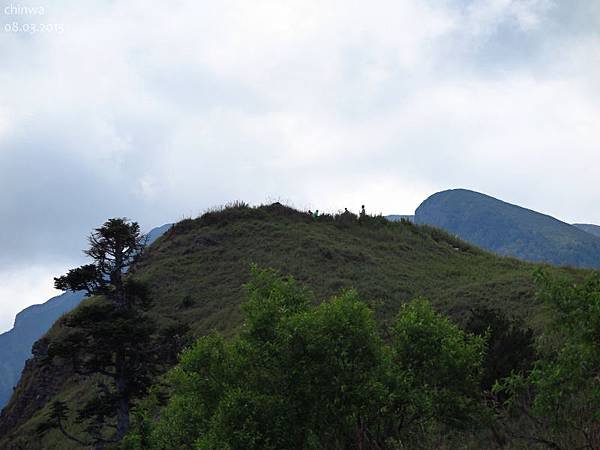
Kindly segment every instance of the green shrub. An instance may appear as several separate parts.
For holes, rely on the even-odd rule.
[[[242,306],[245,319],[240,335],[228,340],[215,333],[200,339],[182,355],[180,363],[169,373],[168,381],[173,394],[157,421],[143,426],[153,449],[226,449],[230,450],[271,449],[377,449],[430,438],[433,430],[463,428],[476,422],[479,400],[479,378],[484,345],[484,339],[467,334],[438,313],[424,300],[416,300],[402,309],[391,331],[392,343],[387,345],[381,337],[372,312],[358,297],[355,291],[345,291],[330,300],[317,305],[310,292],[289,277],[282,277],[273,271],[254,268],[252,279],[247,285],[248,301]],[[129,441],[139,442],[143,433],[139,431]]]

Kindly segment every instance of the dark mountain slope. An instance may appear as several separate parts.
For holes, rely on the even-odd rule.
[[[32,345],[45,334],[59,317],[76,307],[84,297],[83,292],[68,292],[51,299],[42,304],[34,305],[29,307],[17,314],[14,326],[11,330],[0,335],[0,409],[7,403],[19,378],[27,359],[31,357]],[[149,245],[170,228],[171,224],[167,224],[151,230],[147,236]]]
[[[600,226],[592,224],[572,224],[576,227],[586,232],[596,236],[600,237]]]
[[[526,260],[543,262],[560,265],[590,268],[600,268],[600,238],[592,235],[576,227],[540,213],[507,203],[486,195],[462,189],[441,192],[433,195],[423,202],[416,211],[415,221],[420,224],[427,224],[441,228],[458,237],[497,254],[515,257]]]
[[[187,322],[195,335],[203,335],[215,329],[228,333],[234,332],[240,323],[239,305],[244,295],[242,285],[249,279],[249,266],[253,263],[278,269],[308,284],[320,298],[326,298],[344,288],[355,287],[363,299],[372,302],[382,323],[392,319],[402,303],[417,296],[428,297],[437,308],[460,320],[468,309],[477,304],[492,305],[522,316],[535,326],[544,319],[534,298],[531,277],[533,265],[512,259],[498,257],[464,243],[439,230],[404,222],[390,222],[381,217],[358,221],[353,217],[324,216],[315,221],[307,214],[276,204],[257,208],[237,206],[178,223],[151,247],[133,271],[136,277],[149,283],[155,301],[152,312],[164,326],[177,319]],[[44,366],[44,354],[49,341],[60,339],[60,323],[36,346],[36,357],[29,361],[14,395],[0,417],[0,436],[6,436],[0,443],[0,448],[63,449],[75,448],[57,432],[48,433],[40,444],[33,436],[34,428],[45,416],[50,401],[56,397],[75,403],[86,394],[91,381],[72,375],[66,366]]]
[[[17,383],[25,362],[31,355],[32,344],[47,332],[55,321],[65,313],[76,307],[83,298],[83,293],[68,292],[55,297],[42,304],[29,307],[17,314],[14,326],[11,330],[0,335],[0,408],[4,406],[12,394],[13,388]]]

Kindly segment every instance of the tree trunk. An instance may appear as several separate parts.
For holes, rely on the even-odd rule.
[[[126,435],[129,429],[129,412],[129,399],[127,391],[128,386],[128,382],[125,364],[125,358],[123,353],[120,349],[116,354],[116,359],[115,363],[116,375],[115,380],[117,395],[117,427],[116,438],[120,440]]]
[[[118,307],[122,309],[125,308],[125,295],[123,281],[123,256],[121,248],[117,248],[115,252],[115,267],[113,272],[111,275],[111,281],[115,288],[115,301]]]

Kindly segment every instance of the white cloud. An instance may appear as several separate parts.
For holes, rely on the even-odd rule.
[[[15,315],[28,306],[40,303],[52,297],[61,293],[53,288],[53,279],[48,277],[48,271],[53,269],[46,266],[33,266],[26,268],[17,268],[7,271],[0,272],[0,302],[2,305],[2,314],[0,314],[0,333],[12,328]]]
[[[488,0],[486,1],[478,1],[470,3],[465,12],[466,30],[470,35],[481,37],[488,37],[497,31],[498,27],[507,22],[508,22],[524,31],[531,31],[539,28],[544,21],[546,15],[551,12],[553,6],[553,2],[549,0]]]
[[[357,209],[363,202],[371,212],[409,213],[432,192],[451,187],[470,187],[571,220],[600,222],[599,197],[592,188],[599,174],[600,54],[599,9],[585,8],[586,14],[570,14],[568,24],[561,3],[548,0],[345,1],[337,0],[200,2],[187,0],[161,5],[135,0],[112,2],[97,0],[83,3],[60,1],[43,4],[47,13],[37,20],[64,24],[64,33],[0,34],[0,86],[0,204],[4,237],[19,231],[21,240],[0,237],[0,276],[16,264],[41,258],[49,268],[55,260],[78,262],[84,235],[109,216],[126,215],[152,227],[236,198],[256,203],[279,197],[313,209]],[[39,274],[27,273],[33,287]]]

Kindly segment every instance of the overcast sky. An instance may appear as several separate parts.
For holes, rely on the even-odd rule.
[[[81,262],[86,234],[109,217],[126,216],[138,220],[145,229],[201,213],[206,208],[238,199],[255,204],[280,199],[298,207],[324,210],[357,209],[364,203],[369,212],[412,213],[422,200],[436,191],[457,187],[474,189],[573,222],[600,222],[600,0],[393,0],[389,1],[315,0],[242,0],[150,2],[141,0],[0,2],[0,192],[0,331],[10,328],[16,311],[53,296],[52,277]],[[32,24],[43,31],[29,34]]]

